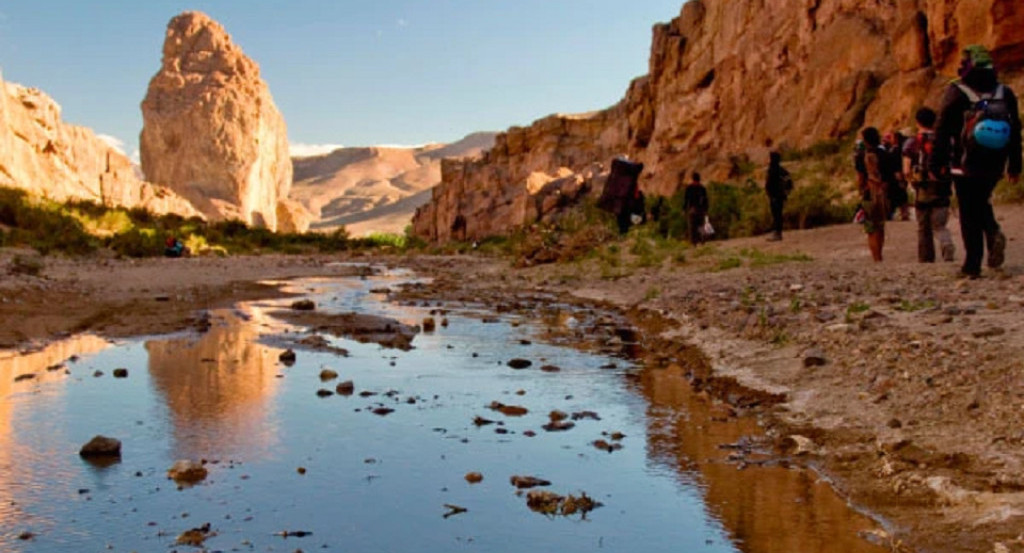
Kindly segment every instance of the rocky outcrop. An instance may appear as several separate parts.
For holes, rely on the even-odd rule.
[[[506,205],[526,202],[528,175],[580,172],[595,163],[607,163],[616,154],[626,154],[646,165],[640,186],[648,193],[671,194],[676,190],[679,171],[696,168],[713,177],[728,177],[737,155],[764,164],[771,149],[803,149],[820,142],[848,137],[866,122],[884,129],[909,127],[915,106],[936,103],[947,80],[954,75],[962,47],[976,42],[992,48],[1004,80],[1024,92],[1024,11],[1016,0],[907,0],[869,4],[852,0],[776,0],[769,2],[692,0],[683,4],[679,17],[654,27],[648,74],[631,82],[622,102],[601,112],[577,116],[551,116],[499,136],[495,147],[477,163],[448,166],[430,203],[417,212],[413,225],[418,235],[435,240],[447,240],[458,218],[489,220],[478,232],[502,232],[533,220],[510,212]],[[469,231],[468,239],[484,236]]]
[[[179,213],[186,217],[198,214],[188,202],[168,189],[145,182],[136,177],[130,159],[96,136],[89,128],[67,124],[61,120],[61,107],[41,90],[4,82],[0,77],[0,186],[23,189],[34,195],[58,201],[87,200],[113,207],[144,207],[155,213]]]
[[[358,236],[371,232],[401,233],[409,224],[416,209],[430,200],[430,189],[441,181],[441,164],[443,159],[475,158],[494,145],[494,133],[481,132],[472,134],[451,144],[433,144],[417,147],[389,147],[339,148],[327,154],[293,158],[294,180],[290,196],[310,212],[313,219],[312,229],[329,230],[344,226],[350,235]]]
[[[142,168],[148,180],[168,186],[190,200],[211,220],[238,219],[252,225],[278,230],[279,202],[288,196],[292,178],[285,122],[273,102],[268,86],[261,78],[258,66],[235,45],[223,27],[201,12],[186,12],[172,19],[167,28],[161,68],[151,81],[142,106],[144,125],[140,140]],[[302,218],[292,218],[286,223],[291,225]]]

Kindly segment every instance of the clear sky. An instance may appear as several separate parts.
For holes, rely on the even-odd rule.
[[[575,113],[608,107],[622,98],[631,79],[646,73],[653,24],[678,16],[683,0],[274,0],[0,0],[0,67],[4,80],[42,89],[62,106],[64,119],[118,139],[129,154],[135,152],[142,125],[140,106],[151,77],[158,71],[167,21],[182,11],[199,9],[222,24],[245,53],[256,61],[287,124],[292,145],[336,145],[353,146],[450,142],[474,131],[500,131],[556,112]]]

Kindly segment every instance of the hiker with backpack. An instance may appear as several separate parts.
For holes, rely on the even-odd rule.
[[[779,152],[775,151],[770,153],[770,157],[765,186],[765,190],[769,199],[772,218],[772,233],[768,241],[778,241],[782,239],[783,217],[783,210],[786,199],[793,188],[793,181],[788,171],[781,166],[781,156]]]
[[[915,192],[915,212],[918,225],[918,262],[934,262],[936,258],[935,241],[938,240],[943,261],[953,262],[955,248],[947,226],[952,189],[950,179],[935,176],[930,169],[930,162],[935,146],[935,136],[934,127],[937,115],[931,108],[923,107],[915,113],[918,133],[907,140],[903,148],[903,174],[907,176],[911,183]]]
[[[881,262],[885,233],[885,223],[889,215],[888,200],[888,188],[882,174],[882,167],[884,152],[881,146],[881,136],[876,127],[868,127],[861,132],[864,145],[862,154],[854,158],[859,177],[858,181],[862,197],[861,207],[865,213],[864,228],[867,235],[869,249],[874,262]]]
[[[886,183],[889,206],[888,220],[894,220],[898,211],[900,215],[900,220],[905,221],[909,220],[909,199],[907,191],[907,184],[902,171],[902,154],[901,147],[902,141],[898,139],[900,133],[886,132],[882,139],[881,148],[880,167],[883,179]]]
[[[999,180],[1007,173],[1012,182],[1018,181],[1022,167],[1021,125],[1017,98],[1009,87],[999,82],[991,54],[981,45],[971,45],[963,50],[958,80],[951,83],[944,94],[936,128],[935,145],[930,163],[934,175],[951,179],[959,202],[961,232],[966,252],[960,275],[971,279],[980,277],[982,260],[986,246],[988,250],[988,267],[998,269],[1004,262],[1006,239],[995,219],[990,197]]]
[[[704,231],[705,224],[709,207],[709,201],[707,191],[701,181],[701,175],[695,171],[691,174],[692,182],[685,187],[684,194],[683,208],[687,215],[689,235],[691,244],[696,245],[704,242],[708,237]],[[679,181],[685,180],[685,172],[680,172]]]

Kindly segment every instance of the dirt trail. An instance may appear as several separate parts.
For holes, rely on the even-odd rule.
[[[687,250],[684,264],[670,259],[655,267],[631,266],[609,279],[596,260],[512,270],[508,261],[470,256],[389,258],[382,260],[436,276],[435,298],[474,298],[491,304],[513,304],[518,295],[542,293],[601,304],[630,314],[649,347],[666,349],[668,344],[699,345],[714,371],[747,387],[783,397],[785,402],[758,413],[779,444],[798,445],[808,464],[819,466],[852,501],[889,521],[896,549],[930,551],[1024,551],[1024,289],[1024,207],[998,207],[996,211],[1009,238],[1006,269],[975,281],[957,281],[955,264],[916,264],[916,223],[890,223],[884,264],[871,264],[861,229],[854,224],[785,234],[783,242],[769,243],[762,237],[719,242],[701,250]],[[340,258],[267,256],[242,258],[126,261],[107,259],[64,260],[47,258],[41,275],[9,274],[0,283],[0,347],[18,347],[84,330],[117,336],[169,331],[189,327],[200,310],[280,293],[259,280],[357,274],[358,268],[330,263]],[[15,251],[0,251],[0,268],[9,267]],[[950,224],[962,259],[956,218]]]

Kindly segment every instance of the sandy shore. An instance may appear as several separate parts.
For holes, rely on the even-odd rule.
[[[714,401],[731,403],[737,416],[758,415],[781,450],[821,469],[854,504],[882,518],[891,530],[893,549],[932,551],[1024,551],[1024,351],[1024,218],[1024,207],[1001,207],[996,210],[1010,239],[1005,270],[973,282],[954,279],[956,264],[916,264],[916,223],[890,223],[884,264],[871,264],[861,229],[852,225],[789,233],[777,244],[754,238],[722,242],[653,267],[624,265],[611,276],[594,261],[511,270],[508,260],[463,256],[382,259],[436,276],[433,287],[419,292],[435,299],[473,299],[496,305],[513,305],[518,296],[543,292],[571,301],[624,311],[641,331],[648,358],[655,364],[696,363],[711,372],[692,376],[695,385],[705,385]],[[0,283],[0,346],[9,350],[87,330],[110,336],[149,334],[189,328],[202,310],[282,293],[266,280],[358,274],[359,268],[336,263],[366,258],[264,256],[260,257],[141,260],[46,258],[40,275],[8,274]],[[774,401],[750,401],[730,387],[707,386],[710,377],[731,381]],[[0,251],[0,268],[10,267],[15,251]]]

